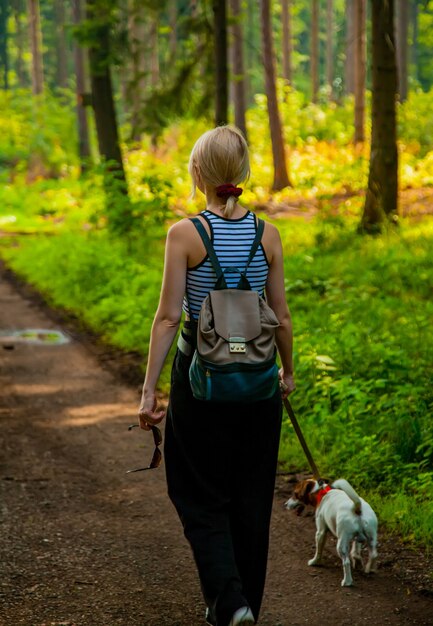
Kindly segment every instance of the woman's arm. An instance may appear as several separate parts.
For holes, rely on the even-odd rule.
[[[188,259],[185,230],[185,222],[181,221],[171,227],[168,232],[166,244],[163,281],[159,303],[152,326],[148,358],[139,413],[140,426],[145,430],[149,430],[150,426],[161,422],[165,415],[165,411],[157,411],[155,391],[165,360],[178,330],[181,318],[183,297],[185,292],[187,263]]]
[[[266,287],[266,292],[267,302],[274,312],[280,324],[276,331],[276,342],[281,361],[282,367],[280,371],[280,378],[282,385],[282,395],[284,399],[295,389],[295,385],[293,375],[293,339],[291,315],[287,304],[284,281],[283,250],[280,235],[278,229],[269,224],[266,224],[267,245],[266,246],[269,251],[268,257],[270,265]]]

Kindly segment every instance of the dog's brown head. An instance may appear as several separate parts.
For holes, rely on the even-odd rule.
[[[317,494],[320,489],[320,484],[313,478],[303,480],[296,484],[292,497],[286,502],[285,507],[291,510],[296,509],[297,514],[300,515],[307,504],[316,507],[317,505]]]
[[[300,482],[296,485],[294,490],[293,497],[305,505],[310,505],[315,506],[316,502],[315,494],[314,492],[318,490],[319,486],[316,480],[312,479],[307,479]]]

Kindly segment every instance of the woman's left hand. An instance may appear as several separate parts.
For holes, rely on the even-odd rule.
[[[139,409],[139,427],[145,430],[150,430],[152,426],[159,424],[164,418],[166,413],[165,409],[157,410],[157,400],[155,394],[143,394]]]
[[[284,400],[294,391],[296,387],[293,374],[294,373],[286,374],[285,373],[282,367],[279,371],[279,378],[281,394],[282,399]]]

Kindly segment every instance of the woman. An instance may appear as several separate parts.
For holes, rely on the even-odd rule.
[[[280,324],[276,332],[276,343],[282,366],[279,373],[281,388],[269,399],[251,403],[214,403],[195,399],[192,394],[188,374],[192,356],[187,344],[194,344],[194,327],[203,299],[214,286],[215,274],[199,234],[190,220],[184,219],[170,227],[167,238],[164,274],[160,301],[152,328],[149,354],[139,414],[140,426],[146,430],[162,421],[166,413],[157,409],[155,391],[162,367],[180,325],[182,309],[185,313],[185,320],[172,371],[170,396],[165,435],[165,460],[169,495],[177,510],[194,555],[207,608],[206,618],[209,625],[230,626],[254,624],[258,619],[265,581],[270,520],[281,423],[282,399],[294,390],[291,320],[285,297],[282,247],[278,230],[266,222],[261,244],[248,269],[247,276],[253,289],[266,294],[267,302],[275,313]],[[242,190],[235,186],[250,177],[248,147],[242,135],[236,128],[225,126],[209,131],[200,137],[192,150],[189,166],[194,194],[197,187],[206,197],[206,210],[198,215],[211,239],[221,265],[240,267],[245,263],[256,232],[255,215],[239,205],[237,199]]]

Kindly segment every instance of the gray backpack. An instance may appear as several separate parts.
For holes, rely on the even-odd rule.
[[[221,268],[211,241],[201,221],[196,217],[192,221],[201,237],[217,277],[214,290],[210,291],[202,303],[197,324],[197,342],[189,372],[190,383],[194,397],[200,400],[219,402],[253,402],[271,397],[278,389],[278,369],[276,361],[275,331],[279,324],[274,312],[256,290],[252,290],[246,275],[249,266],[260,244],[264,229],[264,221],[259,219],[255,238],[251,247],[248,259],[244,268],[229,267]],[[227,273],[239,273],[239,281],[236,288],[228,288],[225,279]]]

